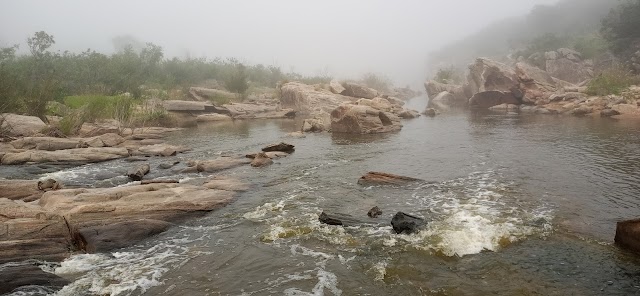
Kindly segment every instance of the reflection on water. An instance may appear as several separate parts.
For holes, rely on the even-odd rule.
[[[145,243],[108,255],[81,255],[67,260],[54,272],[79,278],[59,294],[64,295],[101,293],[124,295],[371,295],[631,295],[640,293],[639,259],[610,245],[617,220],[638,216],[640,176],[640,125],[622,121],[567,117],[478,113],[445,115],[404,121],[402,131],[393,134],[356,136],[323,133],[308,134],[306,138],[283,138],[286,133],[299,129],[300,120],[239,121],[209,124],[170,136],[167,140],[193,147],[193,151],[176,157],[182,161],[257,151],[268,143],[286,141],[296,145],[296,153],[266,168],[241,167],[224,173],[251,181],[253,188],[231,205],[208,216],[173,229]],[[123,163],[116,161],[55,172],[65,183],[96,184],[102,176],[114,184],[122,181],[108,174]],[[367,220],[366,211],[377,204],[384,212],[372,225],[345,228],[320,224],[316,218],[321,211],[347,213]],[[416,177],[427,181],[402,187],[362,187],[355,183],[366,171],[382,171]],[[416,235],[392,235],[389,220],[398,211],[413,213],[430,221],[424,231]],[[151,173],[161,176],[181,178],[190,177],[170,170]],[[421,100],[408,103],[421,111]],[[152,159],[153,165],[165,159]]]

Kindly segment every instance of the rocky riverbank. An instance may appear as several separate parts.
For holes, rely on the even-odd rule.
[[[545,70],[531,64],[530,60],[521,60],[511,65],[484,58],[479,58],[469,66],[466,82],[460,85],[441,83],[431,80],[424,83],[429,99],[429,107],[444,113],[454,109],[487,109],[499,112],[515,112],[545,114],[563,114],[579,116],[596,116],[622,118],[629,117],[640,118],[640,87],[632,86],[617,95],[595,96],[589,94],[586,86],[594,76],[588,62],[582,61],[579,53],[568,49],[560,49],[556,52],[550,52],[546,55]]]

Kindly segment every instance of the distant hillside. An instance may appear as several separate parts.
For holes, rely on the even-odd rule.
[[[599,35],[603,17],[607,16],[612,9],[620,4],[620,0],[564,0],[555,5],[538,5],[527,15],[523,17],[506,19],[495,23],[464,39],[447,45],[437,51],[430,53],[427,65],[430,71],[434,72],[439,68],[452,66],[459,69],[465,67],[476,57],[489,57],[500,61],[510,54],[519,51],[524,55],[527,51],[551,49],[556,49],[560,47],[572,47],[580,52],[580,46],[587,47],[582,51],[597,51],[602,40]]]

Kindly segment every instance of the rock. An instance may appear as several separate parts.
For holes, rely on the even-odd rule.
[[[267,103],[234,103],[222,105],[228,109],[233,119],[268,119],[289,118],[293,118],[296,114],[295,110],[288,108],[283,109],[278,105],[277,101],[270,101]]]
[[[37,186],[38,189],[42,191],[46,191],[62,189],[62,184],[57,181],[53,179],[50,178],[48,179],[38,181]]]
[[[197,172],[206,172],[210,173],[232,168],[251,163],[251,160],[244,158],[220,157],[220,158],[212,160],[200,161],[195,165]]]
[[[490,91],[510,92],[519,87],[518,77],[515,71],[506,65],[486,58],[478,58],[475,62],[469,66],[469,71],[468,80],[472,93],[475,94]]]
[[[375,90],[371,88],[351,82],[345,82],[343,85],[345,89],[344,95],[356,98],[359,98],[372,99],[378,96],[379,95],[378,91]]]
[[[264,152],[260,152],[262,153],[258,153],[255,157],[251,162],[251,166],[254,167],[263,167],[269,165],[273,163],[272,159],[267,156]]]
[[[21,200],[27,202],[33,201],[39,199],[44,192],[38,188],[38,181],[32,180],[0,180],[0,198],[6,198],[12,200]]]
[[[324,224],[330,225],[350,227],[359,226],[365,226],[378,225],[378,223],[374,223],[370,220],[368,221],[356,218],[352,216],[347,214],[337,213],[328,213],[324,210],[319,216],[318,220]]]
[[[281,143],[269,145],[263,148],[262,149],[263,152],[271,152],[278,151],[283,152],[290,153],[294,151],[295,146],[287,143],[281,142]]]
[[[263,153],[264,153],[265,156],[271,159],[278,158],[286,157],[290,155],[289,153],[280,151],[271,151],[269,152],[260,152]],[[251,159],[255,159],[260,153],[253,153],[245,155],[245,157]]]
[[[97,138],[101,140],[103,144],[104,147],[114,147],[124,142],[125,140],[123,137],[117,134],[113,133],[107,133],[99,136]]]
[[[195,112],[206,112],[204,111],[215,109],[215,106],[210,103],[206,102],[187,101],[179,100],[166,100],[162,102],[164,107],[166,111],[181,112],[188,111]]]
[[[618,105],[613,105],[611,109],[612,109],[620,113],[621,116],[627,115],[638,116],[640,115],[640,110],[637,105],[631,104],[616,104]]]
[[[180,163],[180,161],[174,161],[172,162],[162,163],[158,165],[158,168],[163,169],[167,169],[171,168],[176,165]]]
[[[23,286],[44,286],[55,290],[60,289],[64,286],[70,284],[69,280],[60,277],[50,272],[46,272],[35,264],[12,264],[3,267],[0,273],[0,294],[4,295],[10,293]],[[28,293],[15,293],[15,295],[33,295]]]
[[[418,111],[406,109],[398,114],[399,117],[405,119],[411,119],[419,117],[420,115],[418,112]]]
[[[380,214],[381,216],[382,212],[378,206],[375,206],[369,210],[367,214],[370,218],[377,218]]]
[[[497,105],[506,104],[510,104],[519,105],[520,101],[516,98],[515,98],[511,92],[501,91],[484,91],[475,94],[469,101],[469,105],[473,108],[486,109]]]
[[[330,91],[335,94],[344,94],[346,90],[337,80],[331,80],[329,84]]]
[[[420,96],[420,92],[412,90],[409,86],[402,88],[393,88],[390,93],[389,95],[393,97],[396,97],[402,100],[407,100],[416,97]]]
[[[189,90],[189,94],[195,99],[199,101],[208,102],[212,100],[217,100],[221,99],[226,100],[232,100],[237,99],[241,96],[238,94],[222,90],[216,89],[197,87],[191,87]]]
[[[402,127],[399,118],[392,114],[386,112],[380,111],[368,106],[354,105],[342,105],[331,112],[331,130],[335,133],[351,133],[360,134],[381,133],[399,131]]]
[[[12,165],[28,163],[66,162],[83,163],[90,163],[106,161],[121,158],[128,157],[130,152],[125,148],[103,147],[99,148],[81,148],[51,151],[28,151],[17,153],[7,153],[2,157],[2,165]]]
[[[154,179],[152,180],[143,180],[139,183],[142,185],[153,184],[165,184],[180,183],[179,180],[163,179]]]
[[[601,111],[600,114],[601,117],[608,117],[615,116],[620,114],[621,113],[617,111],[612,109],[605,109]]]
[[[190,149],[184,146],[177,146],[165,144],[156,144],[154,145],[142,146],[134,153],[137,155],[160,156],[174,156],[178,153],[189,151]]]
[[[379,172],[369,172],[364,175],[358,180],[358,184],[361,185],[405,185],[414,182],[418,181],[422,181],[422,180],[414,178],[385,173]]]
[[[121,124],[117,120],[111,119],[113,120],[98,120],[92,123],[87,122],[83,123],[78,133],[79,134],[84,137],[93,137],[108,133],[119,134],[121,131]]]
[[[424,219],[407,214],[402,212],[398,212],[393,216],[391,223],[394,231],[398,234],[410,234],[418,232],[425,223]]]
[[[489,108],[489,110],[493,111],[504,112],[516,112],[520,110],[519,105],[509,104],[501,104]]]
[[[83,144],[81,140],[77,139],[58,138],[52,137],[25,137],[9,142],[13,147],[17,149],[32,149],[52,151],[59,150],[78,148],[82,148]]]
[[[127,175],[132,181],[141,181],[145,175],[149,173],[150,172],[150,168],[149,164],[142,164],[128,170]]]
[[[447,111],[451,108],[466,108],[468,105],[468,100],[472,94],[466,90],[464,86],[444,84],[433,81],[427,81],[425,84],[429,100],[428,107],[443,111]]]
[[[286,108],[294,110],[298,114],[311,114],[315,112],[330,112],[343,103],[355,101],[356,99],[340,95],[321,89],[317,89],[312,86],[296,82],[290,82],[285,84],[281,88],[281,97],[280,102],[281,108]]]
[[[27,116],[8,113],[0,114],[0,131],[6,132],[8,136],[31,136],[40,133],[47,126],[40,118],[33,116]]]
[[[640,253],[640,219],[631,220],[623,221],[617,223],[615,238],[614,240],[617,245],[623,248],[627,249],[636,253]]]
[[[435,117],[437,115],[437,111],[433,108],[426,108],[424,112],[422,113],[425,115],[431,117]]]
[[[295,132],[287,133],[286,135],[287,137],[298,138],[306,138],[306,136],[303,132],[297,131],[299,132]]]
[[[199,122],[205,122],[224,121],[229,121],[233,119],[228,115],[222,114],[212,113],[210,114],[202,114],[197,116],[196,119]]]
[[[126,221],[105,225],[84,227],[79,229],[76,238],[80,240],[81,250],[90,253],[103,253],[135,244],[143,240],[163,232],[167,230],[172,224],[164,221],[149,219],[139,219],[141,220]]]
[[[550,74],[545,71],[533,66],[520,62],[521,63],[516,63],[515,72],[521,85],[520,88],[527,90],[538,90],[543,91],[552,92],[557,90],[557,86],[556,82]]]
[[[567,82],[575,84],[580,83],[588,79],[592,78],[592,71],[587,67],[583,64],[578,62],[573,61],[568,58],[559,58],[557,59],[551,59],[546,61],[546,69],[549,74],[554,77]]]
[[[312,118],[305,119],[303,123],[302,130],[304,132],[319,132],[326,131],[330,130],[331,124],[331,117],[329,113],[325,112],[315,112]]]
[[[588,106],[582,105],[570,111],[570,114],[577,116],[583,116],[593,112],[593,108],[592,108]]]
[[[206,182],[203,186],[210,189],[213,189],[229,191],[240,192],[247,191],[250,185],[238,179],[222,176],[214,176],[213,178]]]

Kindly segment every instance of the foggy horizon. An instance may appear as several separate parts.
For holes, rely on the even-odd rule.
[[[54,36],[56,43],[52,50],[78,52],[90,49],[109,54],[114,52],[113,37],[129,35],[144,43],[150,42],[163,47],[165,58],[178,57],[236,58],[245,63],[280,66],[285,72],[294,71],[306,75],[328,74],[340,78],[356,78],[368,72],[385,75],[398,85],[420,85],[427,77],[426,66],[428,53],[470,35],[490,24],[504,19],[526,15],[537,4],[555,4],[559,0],[535,0],[525,4],[506,0],[434,2],[410,1],[395,2],[379,1],[323,1],[322,5],[290,0],[274,1],[192,2],[182,3],[171,1],[115,1],[101,3],[73,0],[52,2],[32,0],[7,2],[0,14],[0,48],[20,44],[20,52],[27,52],[26,39],[37,31],[45,31]]]

